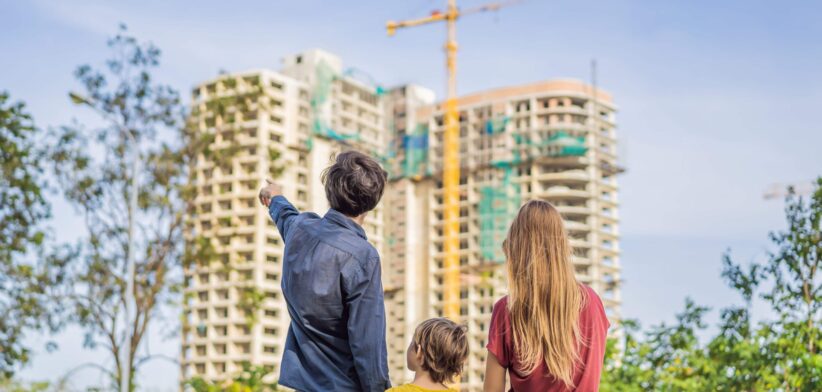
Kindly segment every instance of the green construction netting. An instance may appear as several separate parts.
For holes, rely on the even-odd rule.
[[[431,174],[428,165],[428,145],[429,131],[427,126],[419,123],[413,133],[404,135],[402,143],[402,147],[405,153],[403,161],[403,177],[417,178]]]
[[[585,136],[574,137],[563,131],[560,131],[549,137],[546,144],[551,147],[551,151],[548,153],[554,156],[583,156],[587,152],[587,148],[585,145]]]
[[[324,113],[328,98],[334,81],[337,77],[331,67],[325,61],[320,61],[315,70],[315,75],[316,79],[311,96],[311,106],[313,119],[312,128],[314,134],[340,141],[355,140],[359,139],[359,134],[349,134],[338,132],[331,128],[329,124],[329,115]]]
[[[497,186],[485,186],[480,189],[481,196],[479,204],[480,242],[480,255],[485,261],[501,263],[506,259],[501,246],[507,234],[508,227],[518,211],[521,203],[521,197],[519,187],[512,180],[515,168],[507,164],[504,168],[502,183]]]
[[[486,122],[485,130],[486,134],[491,135],[499,134],[505,131],[506,127],[510,120],[510,116],[498,116],[488,120]]]
[[[372,151],[372,155],[381,165],[387,173],[387,177],[390,179],[396,178],[395,159],[396,161],[396,149],[394,146],[395,143],[392,141],[389,145],[385,154],[383,154],[378,151]]]
[[[367,73],[357,68],[350,67],[344,71],[343,75],[359,81],[366,85],[370,86],[374,86],[374,94],[378,96],[384,95],[387,91],[380,85],[375,81],[373,77]]]
[[[499,168],[509,165],[516,165],[533,159],[539,156],[557,157],[574,156],[584,156],[588,149],[585,145],[585,136],[572,136],[564,131],[559,131],[550,136],[546,139],[539,141],[532,141],[529,136],[517,133],[511,135],[516,143],[510,158],[492,161],[492,166]]]
[[[574,137],[563,131],[559,131],[544,140],[536,142],[521,134],[512,134],[516,145],[508,159],[497,160],[492,162],[492,167],[503,172],[503,178],[501,183],[480,188],[481,198],[479,204],[480,238],[480,255],[485,261],[501,263],[505,260],[501,245],[505,238],[509,226],[519,209],[521,202],[521,197],[518,185],[512,182],[512,178],[517,167],[521,164],[534,158],[536,154],[548,156],[583,156],[587,151],[584,136]],[[486,126],[486,134],[493,135],[506,131],[504,122]]]

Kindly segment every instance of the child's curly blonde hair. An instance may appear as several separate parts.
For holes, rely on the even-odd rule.
[[[461,373],[468,356],[467,328],[445,318],[433,318],[423,322],[416,328],[413,339],[416,349],[422,352],[420,364],[423,370],[427,371],[434,382],[441,383],[450,382]]]

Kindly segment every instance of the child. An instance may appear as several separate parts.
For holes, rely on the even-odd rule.
[[[415,372],[414,382],[389,389],[388,392],[405,392],[456,391],[456,389],[449,388],[444,384],[453,382],[455,377],[461,373],[468,356],[468,345],[466,333],[466,327],[458,325],[452,321],[445,318],[432,318],[421,323],[416,329],[412,340],[407,351],[407,365],[408,369]]]

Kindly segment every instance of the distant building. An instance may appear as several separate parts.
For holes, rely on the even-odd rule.
[[[263,179],[281,166],[285,194],[300,210],[324,213],[328,207],[319,177],[334,152],[354,148],[374,155],[389,172],[390,180],[380,207],[368,215],[365,226],[369,239],[381,253],[386,306],[389,367],[394,384],[409,381],[410,373],[405,368],[405,352],[418,322],[441,315],[442,289],[442,113],[431,90],[413,84],[383,91],[359,70],[344,67],[337,57],[317,49],[286,58],[282,71],[261,70],[224,75],[199,85],[193,92],[192,119],[201,131],[215,135],[213,147],[219,151],[240,150],[227,166],[218,166],[215,157],[203,157],[198,165],[197,181],[199,214],[191,223],[190,238],[203,235],[213,246],[217,256],[211,265],[197,264],[188,269],[182,359],[182,379],[197,375],[218,381],[239,370],[243,361],[265,365],[277,372],[289,320],[280,289],[282,246],[277,231],[255,197]],[[494,302],[507,292],[501,244],[509,224],[522,202],[535,198],[551,201],[565,217],[575,251],[574,260],[578,277],[602,295],[610,318],[619,319],[620,300],[619,231],[616,140],[613,103],[609,94],[576,81],[559,80],[484,91],[459,98],[462,170],[460,227],[461,321],[469,326],[471,356],[461,379],[463,390],[481,390],[488,325]],[[249,313],[250,287],[265,295],[255,313]]]

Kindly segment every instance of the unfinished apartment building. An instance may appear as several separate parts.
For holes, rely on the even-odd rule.
[[[493,304],[507,291],[501,245],[509,225],[522,203],[531,199],[548,200],[564,215],[574,251],[573,261],[579,279],[593,288],[602,296],[607,312],[612,321],[619,318],[620,295],[619,284],[620,279],[617,182],[616,176],[621,170],[617,164],[614,107],[610,95],[575,81],[558,80],[487,91],[459,98],[461,171],[460,190],[460,208],[461,321],[469,327],[471,354],[461,381],[462,390],[477,391],[482,389],[487,333]],[[408,219],[424,227],[417,251],[425,252],[425,267],[417,266],[417,271],[426,270],[427,277],[406,278],[406,287],[416,283],[422,290],[413,292],[427,297],[406,300],[424,306],[415,319],[407,318],[415,313],[411,310],[403,321],[413,325],[425,318],[442,315],[443,283],[443,225],[441,169],[443,124],[442,107],[433,105],[417,110],[418,125],[412,136],[428,138],[426,143],[406,144],[406,150],[418,148],[427,150],[426,159],[419,171],[403,179],[412,183],[404,192],[418,198],[409,202]],[[396,205],[391,205],[391,211],[400,211]],[[397,349],[389,355],[400,356]]]
[[[190,218],[187,236],[191,250],[197,242],[209,244],[212,249],[185,271],[186,284],[181,359],[181,379],[186,380],[197,375],[213,382],[223,380],[240,371],[244,362],[266,366],[277,373],[290,320],[281,292],[280,283],[283,246],[276,228],[270,221],[266,210],[259,205],[257,193],[266,177],[283,184],[285,196],[299,209],[324,213],[328,208],[319,174],[328,165],[331,154],[347,148],[377,154],[383,151],[385,144],[385,110],[381,93],[346,70],[336,56],[317,49],[285,58],[281,71],[258,70],[220,75],[193,88],[191,121],[199,131],[213,136],[211,155],[200,157],[196,165],[197,213]],[[383,246],[383,208],[379,207],[366,218],[365,228],[369,239],[380,251]]]

